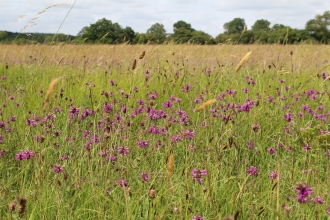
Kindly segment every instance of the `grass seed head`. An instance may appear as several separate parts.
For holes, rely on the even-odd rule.
[[[252,53],[251,51],[247,53],[240,61],[235,70],[235,72],[238,72],[239,70],[250,56]]]
[[[197,111],[201,111],[202,110],[207,106],[215,103],[216,101],[216,99],[212,99],[210,100],[209,100],[201,105],[197,108]]]

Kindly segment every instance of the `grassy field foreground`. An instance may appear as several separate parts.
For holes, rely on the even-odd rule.
[[[28,46],[0,45],[0,219],[239,219],[329,219],[330,213],[329,124],[330,46],[256,45],[242,46],[228,45],[207,46],[189,45],[151,45],[135,46],[125,45],[91,46],[67,45],[32,45]],[[237,66],[248,51],[252,54]]]

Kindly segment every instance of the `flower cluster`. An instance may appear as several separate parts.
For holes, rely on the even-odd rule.
[[[206,169],[202,170],[195,169],[193,168],[191,173],[191,177],[194,178],[196,182],[200,183],[204,183],[204,178],[203,180],[202,176],[207,176],[207,171]]]
[[[34,152],[32,152],[32,151],[28,149],[23,152],[20,152],[15,156],[16,160],[20,161],[23,160],[29,160],[29,159],[34,157]]]

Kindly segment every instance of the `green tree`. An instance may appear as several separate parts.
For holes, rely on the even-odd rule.
[[[113,23],[109,20],[108,20],[104,18],[99,20],[95,23],[87,27],[83,27],[83,29],[77,34],[80,34],[82,38],[86,38],[86,42],[95,43],[108,43],[106,44],[120,43],[133,40],[135,36],[135,32],[130,27],[126,27],[124,30],[118,23]]]
[[[309,32],[310,35],[318,41],[325,43],[328,43],[330,39],[330,11],[326,11],[323,15],[316,15],[315,19],[312,19],[307,22],[305,26],[305,30]]]
[[[274,24],[271,29],[273,30],[277,30],[281,29],[285,27],[285,25],[281,24]]]
[[[225,29],[225,33],[230,34],[242,33],[245,28],[246,28],[246,24],[244,19],[240,18],[234,18],[233,20],[224,24],[223,27]]]
[[[163,24],[155,23],[157,24],[153,24],[147,31],[147,37],[148,37],[150,42],[153,43],[163,43],[166,39],[166,31]]]
[[[194,30],[191,26],[191,24],[189,24],[181,20],[179,21],[174,24],[173,23],[174,31],[175,33],[176,31],[177,30],[181,28],[185,28],[187,30],[194,31]]]
[[[0,41],[6,41],[8,37],[8,33],[4,31],[1,31],[0,34]]]
[[[194,31],[192,32],[192,36],[190,40],[190,41],[195,44],[214,44],[215,42],[212,36],[202,31]]]
[[[270,22],[266,20],[262,19],[258,20],[257,20],[252,27],[252,31],[267,31],[271,28],[269,28],[270,24]]]

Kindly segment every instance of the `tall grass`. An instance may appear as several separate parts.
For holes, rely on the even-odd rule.
[[[206,219],[220,219],[225,216],[229,219],[326,219],[330,201],[328,183],[330,179],[329,166],[329,80],[329,48],[325,46],[293,45],[206,46],[190,45],[109,45],[91,46],[69,45],[42,45],[10,46],[0,45],[0,98],[3,102],[0,107],[0,216],[5,219],[190,219],[199,217]],[[314,192],[302,200],[297,196],[305,188],[311,188]],[[20,211],[17,197],[26,198],[24,212]],[[249,51],[253,52],[240,68],[236,71],[242,57]],[[49,104],[47,108],[42,108],[45,97]],[[52,80],[60,77],[62,79],[49,85]]]

